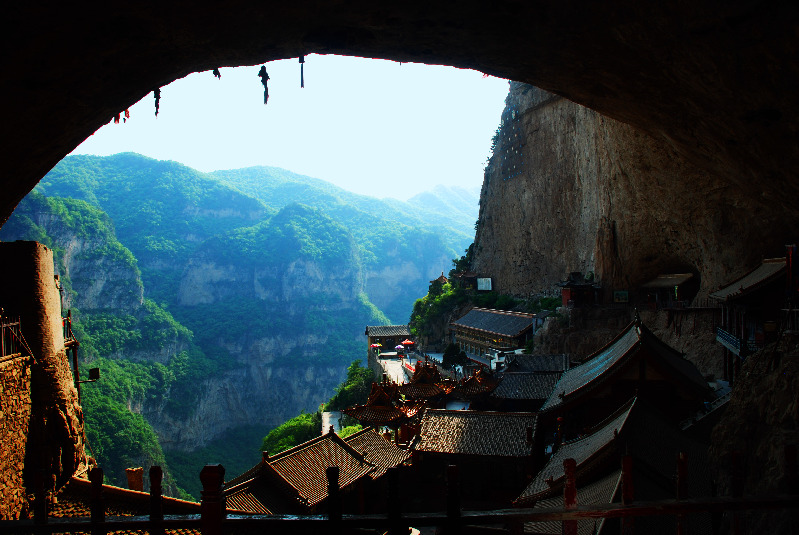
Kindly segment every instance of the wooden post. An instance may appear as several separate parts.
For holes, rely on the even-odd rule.
[[[151,524],[150,531],[150,535],[164,535],[164,529],[162,524],[163,518],[162,491],[162,481],[163,473],[160,466],[153,466],[149,469],[150,487],[150,518]]]
[[[577,505],[576,476],[576,461],[572,458],[566,458],[563,462],[565,481],[563,501],[564,499],[564,509],[569,510],[576,509]],[[577,520],[564,520],[562,523],[562,531],[563,535],[577,535]]]
[[[104,474],[102,468],[96,467],[89,471],[89,477],[91,484],[91,491],[90,510],[92,526],[91,531],[92,535],[104,535],[106,531],[103,525],[105,521],[105,506],[103,496],[103,486]]]
[[[401,508],[399,488],[399,468],[395,466],[387,469],[387,475],[388,481],[388,502],[387,506],[388,514],[389,526],[388,535],[400,535],[404,532],[407,533],[407,528],[403,530],[401,523]]]
[[[340,493],[339,480],[340,470],[338,466],[330,466],[326,468],[326,473],[328,489],[328,496],[327,501],[328,511],[328,515],[330,526],[330,533],[339,535],[342,531],[341,519],[342,521],[342,502]]]
[[[460,496],[459,473],[457,465],[448,465],[446,473],[447,498],[447,506],[446,510],[447,518],[447,523],[445,531],[448,535],[452,535],[459,532],[461,518],[461,503]]]
[[[632,472],[633,465],[632,456],[628,454],[622,457],[622,501],[623,505],[632,505],[634,498],[633,473]],[[622,535],[631,535],[635,533],[634,521],[634,517],[630,516],[623,516],[621,519],[621,531]]]
[[[201,531],[202,535],[222,535],[222,524],[225,514],[225,502],[222,492],[222,487],[224,480],[225,469],[221,464],[213,465],[208,464],[200,471],[200,477],[203,488],[201,492]]]
[[[687,460],[685,452],[679,452],[677,459],[677,470],[676,493],[676,500],[684,500],[687,496]],[[684,531],[684,516],[683,514],[676,515],[677,527],[677,535],[683,535]]]
[[[44,470],[37,470],[34,475],[35,500],[34,503],[34,524],[46,524],[47,522],[48,509],[47,505],[47,494],[45,490],[45,474]]]

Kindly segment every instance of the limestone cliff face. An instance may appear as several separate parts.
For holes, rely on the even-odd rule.
[[[280,365],[275,359],[286,352],[293,344],[281,345],[281,341],[261,340],[253,344],[263,351],[263,359],[259,362],[254,358],[247,364],[197,386],[202,393],[193,411],[187,419],[177,419],[156,407],[137,407],[148,419],[158,435],[159,441],[164,449],[176,449],[190,451],[202,446],[225,431],[238,426],[255,424],[277,426],[303,411],[313,411],[332,393],[335,386],[344,380],[347,371],[338,366],[321,366],[295,367]]]
[[[702,171],[678,155],[670,146],[629,126],[528,85],[512,83],[493,155],[486,170],[482,193],[474,269],[493,278],[496,290],[519,295],[551,292],[554,284],[573,271],[594,272],[605,289],[631,289],[661,273],[690,271],[700,278],[700,297],[754,266],[764,256],[784,254],[783,244],[791,242],[798,217],[761,193],[734,187],[724,178]]]
[[[361,355],[347,353],[347,362],[331,362],[325,354],[337,345],[363,346],[362,326],[352,330],[327,328],[324,317],[356,317],[363,314],[363,276],[359,262],[336,263],[334,270],[322,260],[298,256],[273,264],[253,264],[237,253],[224,258],[201,251],[187,263],[180,282],[178,305],[192,311],[206,310],[209,315],[220,314],[220,308],[230,304],[253,311],[236,329],[218,332],[211,338],[203,338],[203,333],[195,333],[207,343],[204,350],[213,354],[215,345],[235,359],[237,365],[198,386],[199,398],[187,419],[176,420],[159,407],[141,407],[142,411],[154,427],[164,448],[190,450],[200,447],[226,430],[241,425],[263,424],[276,426],[304,411],[313,411],[333,393],[335,387],[346,378],[346,365]]]
[[[86,226],[77,231],[73,226],[65,224],[63,215],[42,210],[29,210],[28,214],[46,233],[63,252],[61,256],[61,276],[72,285],[63,294],[63,305],[64,309],[77,308],[85,310],[108,309],[130,310],[140,307],[143,301],[143,288],[139,271],[133,258],[125,252],[114,236],[102,231],[106,229]]]

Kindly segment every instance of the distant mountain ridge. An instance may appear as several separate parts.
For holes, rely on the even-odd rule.
[[[107,157],[69,156],[57,165],[22,203],[0,234],[3,240],[36,239],[53,248],[66,291],[65,305],[74,309],[77,328],[86,338],[86,356],[102,367],[104,380],[87,399],[93,409],[86,419],[102,457],[122,450],[98,430],[124,426],[150,446],[135,459],[125,453],[109,465],[118,473],[129,463],[147,464],[147,455],[161,457],[159,442],[171,464],[190,474],[194,468],[182,465],[180,452],[192,450],[231,429],[278,424],[304,410],[315,410],[341,380],[350,361],[364,357],[363,328],[365,324],[406,323],[415,299],[425,294],[430,280],[450,267],[451,260],[471,242],[474,214],[468,216],[469,194],[441,188],[408,203],[353,194],[323,181],[273,168],[255,168],[206,174],[181,165],[128,153]]]

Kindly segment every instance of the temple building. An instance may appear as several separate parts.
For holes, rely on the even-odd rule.
[[[543,323],[545,317],[540,317],[535,314],[479,308],[473,308],[463,316],[451,323],[454,341],[462,350],[475,355],[483,355],[490,350],[511,350],[525,347],[526,343]]]
[[[699,289],[699,280],[691,273],[678,273],[674,274],[662,274],[653,279],[648,281],[640,287],[647,306],[654,309],[673,308],[679,308],[686,307],[695,296]]]
[[[402,344],[403,341],[411,337],[409,325],[384,325],[382,326],[367,326],[364,333],[367,337],[367,344],[370,349],[375,351],[370,351],[370,355],[373,353],[379,354],[385,351],[389,352],[393,352],[395,347]]]
[[[327,467],[339,467],[339,487],[343,500],[343,511],[363,513],[381,505],[373,501],[382,493],[374,492],[376,481],[383,476],[388,468],[405,464],[410,455],[396,447],[372,429],[367,429],[345,440],[330,432],[273,456],[264,452],[260,463],[237,477],[225,483],[223,491],[228,508],[262,514],[317,514],[325,511],[328,492]]]
[[[512,504],[517,507],[549,508],[563,506],[565,478],[564,461],[570,458],[576,460],[575,475],[578,505],[589,507],[621,501],[621,475],[622,456],[629,455],[636,501],[670,499],[674,497],[678,457],[682,454],[685,460],[686,487],[683,491],[683,498],[711,496],[711,483],[706,446],[689,438],[660,416],[659,412],[642,400],[634,398],[624,404],[603,421],[585,431],[580,437],[558,444],[546,463]],[[646,518],[636,518],[636,533],[677,533],[675,519],[669,516],[655,516]],[[619,533],[618,519],[578,520],[578,533],[594,534]],[[710,533],[710,514],[702,513],[684,517],[682,527],[685,533]],[[526,523],[524,533],[537,534],[561,533],[561,523]]]
[[[637,317],[611,342],[593,354],[582,364],[565,371],[541,409],[543,418],[551,425],[557,416],[565,418],[564,432],[573,435],[580,433],[584,426],[591,425],[605,417],[627,400],[636,395],[648,400],[674,424],[695,414],[705,403],[713,398],[712,391],[696,367],[679,352],[658,339]]]
[[[780,323],[780,314],[786,303],[787,277],[786,258],[764,259],[759,266],[740,278],[711,294],[710,298],[720,303],[722,308],[722,320],[716,331],[716,339],[724,348],[724,379],[732,381],[746,355],[760,349],[769,341],[775,341]]]
[[[506,507],[514,496],[523,489],[526,480],[535,468],[535,453],[543,450],[535,441],[536,415],[531,413],[507,413],[458,410],[426,410],[422,417],[420,433],[411,446],[414,472],[417,478],[417,488],[424,489],[431,503],[444,494],[445,473],[448,465],[456,465],[459,470],[460,486],[465,504],[475,508]]]

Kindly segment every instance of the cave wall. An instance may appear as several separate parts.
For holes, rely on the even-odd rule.
[[[799,4],[737,0],[720,3],[686,2],[650,3],[621,0],[610,5],[584,0],[538,2],[464,0],[455,5],[414,0],[398,3],[308,0],[280,3],[238,0],[222,3],[201,0],[163,4],[127,3],[105,9],[67,4],[21,3],[5,11],[7,49],[3,95],[9,105],[4,112],[4,128],[10,134],[0,148],[5,170],[0,207],[0,222],[48,170],[98,128],[154,90],[188,74],[220,67],[250,65],[315,53],[334,53],[471,68],[496,76],[533,84],[638,128],[673,147],[686,158],[729,183],[744,188],[754,180],[771,203],[789,205],[799,192],[794,170],[799,167],[799,132],[795,126],[799,108],[799,65],[796,61]]]
[[[556,291],[555,283],[566,279],[569,271],[594,272],[610,300],[612,290],[631,290],[662,273],[691,272],[700,279],[699,299],[752,268],[764,257],[784,255],[784,244],[795,241],[799,209],[773,202],[761,193],[756,181],[745,187],[735,186],[723,177],[697,167],[662,140],[565,99],[526,84],[512,83],[497,135],[495,149],[486,170],[476,237],[475,271],[493,277],[496,290],[517,295],[532,295]]]

